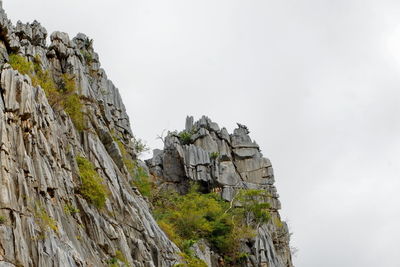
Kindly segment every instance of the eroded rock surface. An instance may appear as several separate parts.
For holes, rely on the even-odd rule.
[[[80,33],[72,41],[66,33],[56,32],[51,35],[51,45],[46,44],[47,31],[37,22],[24,24],[19,21],[14,27],[1,7],[0,14],[0,75],[1,79],[0,96],[0,217],[0,266],[105,266],[119,254],[132,266],[148,267],[157,266],[170,267],[176,263],[178,250],[160,229],[150,213],[148,205],[139,193],[128,183],[132,179],[123,163],[121,153],[115,139],[119,139],[131,156],[135,158],[135,151],[132,145],[132,134],[128,118],[118,90],[107,77],[99,62],[97,54],[93,51],[92,40]],[[64,73],[70,74],[77,82],[84,105],[85,121],[85,131],[77,131],[68,115],[63,110],[55,110],[51,107],[44,91],[40,86],[34,87],[30,78],[13,69],[7,63],[10,53],[19,54],[30,61],[39,56],[43,69],[50,71],[56,77]],[[76,161],[77,156],[85,157],[91,161],[105,182],[109,196],[103,209],[96,208],[77,193],[80,183]],[[71,206],[80,212],[70,212]]]
[[[186,121],[185,134],[169,133],[164,141],[165,145],[163,151],[159,150],[155,151],[153,158],[146,161],[152,174],[156,177],[159,187],[172,189],[184,194],[188,188],[190,181],[197,181],[210,191],[219,192],[226,201],[232,201],[239,189],[261,189],[267,191],[272,219],[266,224],[261,225],[257,230],[257,236],[252,242],[243,244],[242,251],[250,255],[245,266],[293,267],[290,250],[289,241],[290,237],[287,224],[280,219],[279,210],[281,206],[274,182],[274,174],[270,160],[263,156],[258,145],[249,137],[249,131],[246,126],[239,124],[231,135],[225,128],[220,129],[219,125],[204,116],[194,124],[193,117],[188,117]],[[199,253],[198,257],[204,259],[213,266],[219,266],[217,261],[213,260],[212,253]],[[198,251],[197,246],[193,250]]]
[[[130,182],[133,178],[125,163],[126,153],[134,160],[137,153],[127,113],[118,90],[107,77],[100,64],[99,57],[93,49],[93,41],[81,32],[71,40],[67,33],[57,32],[50,34],[51,43],[47,45],[48,32],[37,22],[12,24],[2,8],[0,0],[0,267],[31,266],[107,266],[111,263],[141,267],[171,267],[179,262],[179,250],[160,229],[152,216],[147,202]],[[150,171],[158,180],[160,188],[171,188],[184,194],[190,181],[197,181],[212,190],[219,192],[228,201],[232,200],[238,190],[244,188],[266,189],[270,197],[272,220],[258,228],[258,236],[249,244],[244,244],[242,250],[250,256],[244,266],[292,267],[287,226],[279,217],[280,204],[274,182],[274,175],[270,161],[262,156],[258,145],[250,139],[248,129],[241,124],[232,135],[205,116],[196,122],[190,116],[186,123],[186,131],[192,133],[184,145],[177,135],[171,134],[166,138],[164,150],[156,150],[152,159],[146,161]],[[68,114],[51,103],[42,87],[35,86],[31,78],[10,67],[9,60],[11,54],[16,54],[25,58],[30,62],[39,61],[42,69],[49,72],[56,81],[65,73],[74,78],[83,104],[85,123],[83,131],[78,131]],[[103,208],[97,208],[80,194],[81,181],[76,157],[84,157],[92,163],[97,173],[103,178],[109,195]],[[204,243],[199,243],[192,249],[210,266],[222,266],[219,257]],[[138,161],[139,165],[146,169],[145,163]]]

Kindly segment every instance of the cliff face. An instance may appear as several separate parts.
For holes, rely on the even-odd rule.
[[[201,184],[204,191],[220,193],[223,199],[230,202],[235,198],[241,189],[252,189],[265,190],[268,196],[265,201],[269,203],[269,210],[271,217],[268,222],[256,227],[257,234],[255,238],[249,242],[243,242],[241,251],[249,256],[243,266],[291,267],[292,263],[289,242],[289,231],[286,223],[282,222],[278,211],[281,207],[274,181],[274,174],[270,160],[263,157],[257,144],[251,140],[247,127],[239,123],[233,134],[229,134],[225,127],[221,129],[217,124],[204,116],[194,124],[193,117],[187,117],[185,130],[180,133],[169,133],[164,141],[164,150],[155,150],[153,159],[147,161],[150,171],[155,176],[159,187],[165,190],[172,189],[182,193],[186,191],[191,181],[195,181]],[[198,256],[213,266],[218,266],[219,255],[212,253],[205,256],[202,252]]]
[[[66,33],[56,32],[50,35],[51,45],[46,44],[47,31],[37,22],[12,25],[0,6],[0,228],[0,266],[117,266],[170,267],[179,262],[179,248],[169,240],[153,218],[147,202],[131,182],[134,178],[127,158],[146,171],[144,163],[136,159],[135,141],[119,91],[107,77],[92,46],[92,41],[82,33],[71,40]],[[251,256],[245,266],[292,266],[288,242],[289,238],[286,223],[280,223],[278,211],[280,204],[273,184],[274,180],[270,161],[262,157],[257,145],[249,139],[247,128],[240,126],[232,136],[205,117],[193,125],[193,118],[187,121],[186,129],[194,133],[188,144],[182,145],[177,136],[171,134],[166,138],[164,151],[156,151],[154,158],[147,162],[161,189],[167,187],[185,193],[188,180],[201,181],[211,190],[220,191],[224,199],[231,201],[238,188],[255,188],[268,190],[270,197],[272,221],[257,228],[257,238],[242,249]],[[60,108],[58,95],[53,95],[44,89],[49,84],[35,81],[41,75],[51,79],[57,84],[64,82],[64,96],[69,98],[65,77],[69,77],[77,87],[83,115],[83,125],[78,127],[72,107]],[[100,177],[106,192],[106,202],[100,207],[85,191],[83,178],[89,165],[91,176]],[[12,57],[34,63],[36,75],[24,75],[9,64]],[[218,266],[217,256],[206,256],[196,253],[211,265]],[[218,152],[218,158],[210,158],[211,152]]]
[[[138,192],[133,190],[129,182],[131,178],[122,161],[122,154],[115,140],[116,136],[131,156],[135,157],[131,142],[132,135],[127,114],[118,91],[100,67],[97,54],[93,51],[90,40],[81,33],[71,41],[66,33],[55,32],[51,36],[51,44],[46,46],[47,31],[38,23],[12,25],[2,9],[0,15],[1,94],[0,103],[0,213],[1,217],[0,232],[0,266],[104,266],[120,257],[134,266],[171,266],[176,262],[178,249],[159,228],[152,217],[147,204]],[[42,68],[50,71],[56,76],[66,73],[73,75],[80,89],[81,98],[84,104],[85,128],[82,132],[77,131],[69,116],[62,110],[55,111],[50,105],[42,87],[34,87],[30,78],[13,70],[7,62],[12,51],[32,61],[34,57],[40,56]],[[76,160],[78,156],[89,160],[103,179],[109,193],[104,208],[100,209],[93,206],[77,192],[80,182]]]

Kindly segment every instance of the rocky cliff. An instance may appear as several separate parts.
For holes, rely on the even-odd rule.
[[[179,249],[162,231],[153,217],[147,198],[143,197],[133,182],[136,169],[147,171],[145,164],[137,159],[137,143],[132,133],[128,117],[118,90],[101,69],[98,55],[93,50],[92,40],[81,33],[71,40],[66,33],[55,32],[50,35],[51,44],[46,44],[47,32],[38,22],[12,24],[1,6],[0,8],[0,227],[0,266],[107,266],[170,267],[180,262]],[[164,151],[156,151],[155,157],[147,162],[159,190],[169,187],[184,194],[189,180],[202,182],[210,190],[219,191],[228,202],[233,199],[238,188],[254,188],[265,189],[270,197],[272,220],[258,227],[255,242],[247,242],[243,249],[250,256],[244,266],[292,266],[288,243],[289,239],[286,223],[281,223],[278,212],[280,206],[273,182],[273,174],[270,162],[262,157],[258,146],[250,140],[247,129],[241,125],[232,136],[205,117],[195,124],[189,118],[185,129],[194,133],[187,144],[182,144],[176,135],[170,134],[165,140]],[[199,253],[210,265],[217,266],[221,263]],[[209,157],[212,152],[218,153],[217,157]]]
[[[129,182],[132,178],[123,163],[120,149],[114,139],[118,139],[134,159],[135,153],[131,145],[132,136],[128,117],[118,91],[100,67],[97,54],[93,51],[90,39],[81,33],[71,41],[66,33],[55,32],[50,36],[51,44],[46,46],[47,31],[37,22],[25,24],[19,22],[13,27],[2,9],[0,13],[1,84],[0,115],[0,213],[3,219],[0,228],[0,266],[106,266],[109,260],[119,256],[134,266],[171,266],[176,262],[178,250],[158,227],[151,214],[147,204],[138,192],[133,190]],[[11,53],[20,55],[31,61],[36,57],[40,57],[41,67],[57,76],[67,73],[74,76],[80,90],[86,124],[83,131],[78,131],[69,116],[62,110],[56,110],[50,105],[43,88],[33,86],[31,78],[14,70],[7,63]],[[76,160],[78,156],[88,159],[103,179],[109,193],[104,208],[99,209],[90,204],[76,189],[80,187],[79,170]]]
[[[289,239],[290,235],[286,223],[282,221],[278,211],[281,207],[274,181],[274,174],[270,160],[263,157],[259,147],[249,136],[249,129],[245,126],[238,123],[238,128],[234,130],[233,134],[229,134],[226,128],[220,128],[217,123],[204,116],[194,124],[193,116],[186,119],[186,128],[181,132],[170,132],[164,140],[164,150],[155,150],[153,158],[147,161],[150,171],[155,177],[159,187],[165,190],[172,189],[182,193],[186,192],[191,180],[200,183],[204,192],[218,192],[225,201],[232,202],[240,190],[256,189],[265,191],[267,196],[265,200],[269,205],[270,218],[267,223],[260,224],[256,228],[257,233],[254,239],[243,243],[241,251],[249,255],[243,266],[266,266],[270,267],[293,266],[290,252]],[[206,257],[200,253],[200,257],[209,263],[216,262],[208,265],[217,266],[219,256],[211,253]]]

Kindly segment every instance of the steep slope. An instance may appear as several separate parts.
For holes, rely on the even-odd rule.
[[[238,128],[231,134],[224,128],[220,129],[219,125],[204,116],[194,124],[193,117],[187,117],[185,130],[181,132],[170,132],[164,140],[164,150],[156,150],[152,159],[147,161],[150,171],[158,182],[158,186],[164,190],[172,189],[181,193],[186,193],[191,180],[201,184],[204,192],[217,192],[227,201],[232,202],[242,189],[258,189],[267,192],[267,197],[264,201],[269,203],[270,218],[268,222],[256,226],[256,237],[244,240],[240,251],[248,256],[244,266],[292,267],[292,263],[289,242],[290,236],[286,222],[282,222],[278,211],[281,207],[274,181],[274,172],[270,161],[262,156],[259,146],[249,138],[249,131],[246,126],[238,124]],[[200,257],[213,266],[218,266],[221,262],[220,256],[215,254],[209,254],[205,256],[200,253]]]
[[[155,151],[154,157],[145,164],[136,158],[141,144],[134,137],[125,108],[118,90],[107,77],[93,48],[92,40],[81,33],[71,40],[66,33],[54,32],[50,37],[51,44],[46,43],[47,31],[37,22],[13,25],[7,18],[0,1],[0,266],[111,266],[170,267],[182,262],[179,249],[160,228],[153,217],[150,200],[140,193],[141,188],[137,181],[137,175],[150,170],[156,182],[154,192],[167,192],[171,189],[182,194],[186,194],[192,181],[200,184],[204,193],[214,192],[222,196],[224,203],[233,203],[240,189],[260,189],[268,194],[270,221],[256,226],[256,236],[243,241],[241,248],[245,259],[239,266],[292,267],[287,225],[279,219],[280,204],[276,191],[271,163],[261,155],[258,145],[251,141],[247,128],[241,125],[231,134],[204,116],[195,124],[192,117],[187,119],[184,141],[179,133],[171,133],[166,137],[164,150]],[[200,242],[191,247],[197,257],[201,258],[210,266],[229,266],[210,244]]]
[[[124,165],[119,143],[128,151],[133,161],[136,157],[128,117],[118,91],[100,67],[98,57],[92,48],[92,41],[81,33],[71,41],[66,33],[55,32],[51,36],[51,45],[46,45],[47,31],[37,22],[13,26],[1,8],[0,13],[0,66],[1,70],[0,131],[0,266],[105,266],[109,263],[126,262],[134,266],[171,266],[176,262],[178,250],[159,228],[152,217],[147,204],[136,190],[130,185],[131,175]],[[84,112],[84,130],[78,131],[70,117],[63,109],[57,108],[54,99],[48,98],[42,87],[32,85],[34,76],[23,75],[7,64],[11,54],[22,62],[21,56],[31,61],[38,60],[43,71],[49,71],[56,82],[65,73],[76,82]],[[90,162],[103,181],[108,195],[104,207],[98,208],[85,196],[81,180],[86,162]],[[82,160],[80,169],[77,162],[77,157]]]

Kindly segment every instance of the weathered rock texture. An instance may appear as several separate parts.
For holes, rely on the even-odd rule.
[[[47,31],[37,22],[12,24],[1,7],[0,0],[0,266],[41,266],[107,266],[110,261],[122,256],[130,266],[145,267],[170,267],[177,263],[179,250],[160,229],[151,214],[147,202],[130,183],[131,177],[124,163],[123,154],[115,140],[122,143],[128,153],[135,159],[136,153],[132,140],[133,136],[127,115],[118,90],[100,67],[98,55],[93,51],[92,41],[82,33],[71,40],[66,33],[56,32],[50,35],[51,44],[46,43]],[[205,117],[194,124],[191,118],[187,121],[186,130],[194,133],[188,145],[182,145],[176,136],[170,135],[166,138],[164,151],[156,151],[153,159],[148,161],[152,173],[161,179],[160,187],[171,187],[184,193],[189,180],[200,181],[210,189],[219,190],[226,200],[231,200],[238,188],[261,188],[269,191],[273,218],[272,222],[259,228],[257,237],[252,244],[243,247],[251,256],[246,266],[260,266],[277,267],[292,266],[288,244],[289,238],[286,224],[278,225],[274,221],[280,221],[278,211],[280,207],[274,183],[273,171],[269,160],[262,157],[258,145],[251,141],[246,128],[241,126],[232,135]],[[34,87],[30,78],[11,68],[8,62],[10,53],[18,54],[32,61],[39,56],[43,69],[51,72],[55,79],[66,73],[75,77],[84,105],[86,129],[81,132],[77,131],[70,117],[62,110],[53,109],[40,86]],[[90,204],[79,193],[80,182],[76,160],[77,155],[89,159],[104,180],[109,193],[105,208],[99,209]],[[217,259],[211,250],[198,250],[197,254],[212,266],[216,266]],[[211,152],[218,152],[218,158],[209,157]],[[71,212],[71,206],[80,212]]]
[[[25,24],[18,22],[16,26],[12,25],[1,7],[0,14],[0,57],[1,79],[0,96],[0,224],[0,266],[108,266],[107,262],[117,254],[123,255],[131,266],[156,266],[171,267],[177,262],[177,248],[158,227],[151,214],[145,200],[128,184],[131,178],[122,162],[121,152],[113,138],[117,135],[134,158],[135,152],[131,143],[132,135],[127,115],[118,90],[106,76],[92,47],[92,40],[80,33],[71,41],[66,33],[56,32],[51,35],[51,45],[46,44],[47,31],[37,22]],[[38,55],[45,69],[50,71],[56,76],[67,72],[76,78],[85,106],[86,130],[82,132],[77,131],[65,111],[53,111],[42,88],[33,86],[30,78],[15,71],[7,63],[10,52],[19,54],[31,60]],[[75,159],[78,155],[90,159],[105,182],[110,194],[104,209],[100,210],[92,206],[76,192],[79,187],[78,169]],[[68,207],[76,207],[81,211],[77,213],[65,212]]]
[[[230,135],[225,128],[221,128],[204,115],[200,120],[194,123],[192,117],[187,117],[185,132],[188,133],[184,139],[177,132],[168,134],[164,141],[164,151],[156,150],[152,159],[146,161],[152,174],[156,177],[160,187],[172,189],[184,194],[188,187],[190,181],[196,181],[209,191],[219,192],[225,200],[231,201],[239,189],[263,189],[268,193],[272,219],[266,224],[259,226],[256,238],[249,243],[243,244],[242,250],[250,255],[246,266],[285,267],[293,266],[290,253],[288,228],[286,223],[281,221],[278,211],[281,207],[274,181],[274,175],[271,162],[262,156],[259,146],[249,138],[249,132],[246,126],[238,124],[238,128]],[[209,252],[207,257],[201,253],[197,253],[199,257],[214,266],[218,266],[215,254]]]

